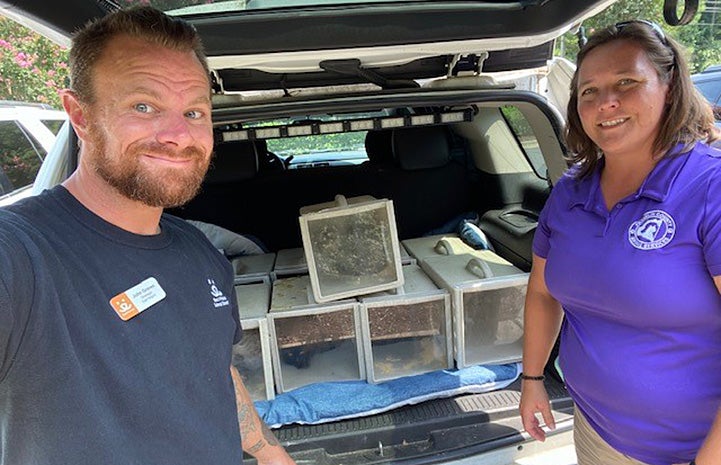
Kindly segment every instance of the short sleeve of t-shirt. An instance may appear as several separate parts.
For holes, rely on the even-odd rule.
[[[239,308],[236,293],[231,291],[230,296],[232,312],[232,316],[236,326],[235,332],[233,338],[233,344],[236,344],[240,342],[242,338],[242,327],[240,321]]]
[[[576,178],[577,172],[577,167],[570,167],[558,180],[554,185],[552,190],[540,214],[538,224],[534,236],[532,250],[534,254],[544,259],[548,256],[550,249],[550,240],[553,228],[551,223],[562,214],[572,200],[577,197],[576,187],[580,181]]]
[[[550,245],[550,229],[548,223],[548,219],[551,201],[550,197],[541,212],[536,230],[534,236],[532,248],[534,254],[545,259],[549,253]]]
[[[721,192],[721,167],[715,169],[709,181],[705,199],[704,212],[704,216],[701,229],[701,238],[707,268],[712,276],[721,276],[721,197],[718,192]]]
[[[0,382],[3,378],[7,370],[8,361],[13,355],[8,353],[9,349],[8,344],[15,325],[10,296],[6,284],[0,274]],[[0,266],[5,271],[5,261],[0,257]]]
[[[0,222],[5,222],[6,228],[0,228],[0,281],[0,382],[4,379],[11,366],[20,345],[23,330],[30,312],[33,284],[33,275],[25,249],[7,228],[8,220],[0,215]]]
[[[576,182],[570,173],[565,173],[554,186],[548,199],[540,214],[537,228],[535,232],[532,249],[534,254],[542,258],[547,258],[550,248],[550,244],[551,228],[549,222],[552,217],[558,213],[558,208],[564,200],[568,198],[567,192],[571,183]]]

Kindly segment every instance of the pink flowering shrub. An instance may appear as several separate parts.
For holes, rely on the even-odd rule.
[[[68,85],[67,51],[49,40],[18,24],[0,15],[0,100],[12,100],[47,103],[56,108],[61,108],[58,91]],[[164,10],[194,5],[213,3],[213,0],[118,0],[117,3],[122,7],[148,5]]]
[[[11,100],[46,103],[56,108],[61,108],[58,91],[65,87],[68,74],[67,59],[67,51],[49,40],[18,24],[11,20],[0,16],[0,100]]]

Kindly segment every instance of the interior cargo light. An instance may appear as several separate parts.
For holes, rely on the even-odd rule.
[[[319,125],[319,132],[322,134],[337,133],[344,132],[343,123],[341,122],[335,122],[333,123],[323,123]]]
[[[349,122],[351,131],[366,131],[374,129],[374,120],[353,120]]]
[[[381,119],[380,124],[381,128],[385,129],[394,128],[399,128],[405,126],[405,119],[402,117],[396,117],[394,118],[385,118]]]
[[[401,128],[407,124],[404,118],[383,118],[381,121],[381,128],[386,129],[397,128]]]
[[[238,131],[231,131],[223,133],[223,141],[225,142],[236,141],[249,140],[248,130],[240,130]]]
[[[313,134],[312,125],[302,125],[300,126],[289,126],[287,129],[288,136],[304,136]]]
[[[352,119],[322,122],[310,122],[303,124],[294,124],[267,126],[244,127],[239,122],[217,128],[221,133],[223,142],[262,139],[269,139],[350,132],[409,127],[465,122],[470,122],[474,119],[475,110],[470,108],[455,111],[439,112],[430,114],[388,117],[377,117],[369,119]]]
[[[465,121],[465,112],[461,111],[456,112],[444,113],[440,114],[442,123],[450,123],[461,122]]]
[[[435,123],[435,116],[433,115],[418,115],[414,116],[411,116],[411,126],[426,125],[430,125]]]
[[[281,137],[281,132],[280,128],[276,127],[272,127],[270,128],[255,128],[255,134],[256,138],[262,139],[266,139],[277,138]]]

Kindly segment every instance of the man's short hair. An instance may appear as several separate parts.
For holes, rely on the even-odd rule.
[[[92,103],[95,97],[92,78],[93,70],[110,41],[120,35],[125,35],[143,40],[159,46],[178,51],[193,51],[208,76],[209,68],[201,40],[194,27],[181,19],[171,17],[156,9],[144,6],[116,11],[106,16],[89,22],[75,34],[69,56],[70,70],[70,86],[81,101]]]

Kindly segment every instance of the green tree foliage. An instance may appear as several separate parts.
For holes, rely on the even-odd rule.
[[[0,16],[0,100],[11,100],[46,103],[60,110],[61,104],[58,91],[68,85],[68,52],[48,39],[7,18]],[[119,6],[149,5],[163,10],[212,3],[212,0],[118,0]]]
[[[67,51],[58,46],[49,40],[6,18],[0,16],[0,99],[45,103],[57,108],[61,108],[58,90],[65,87],[68,74],[67,59]]]
[[[690,65],[693,72],[699,72],[711,65],[721,64],[721,14],[715,12],[715,10],[712,6],[716,7],[721,6],[718,2],[703,2],[704,7],[708,4],[708,8],[704,8],[700,15],[697,16],[692,23],[686,26],[675,28],[674,35],[687,49]]]
[[[659,24],[663,24],[663,0],[620,0],[595,16],[584,21],[582,25],[582,31],[587,36],[592,35],[595,30],[617,22],[638,19],[645,19],[656,22]],[[556,42],[556,55],[565,57],[574,62],[579,49],[578,42],[578,35],[577,31],[572,31],[560,37]]]
[[[701,1],[699,11],[695,18],[690,24],[677,27],[667,25],[663,17],[663,0],[620,0],[596,16],[585,20],[582,26],[586,36],[592,35],[595,30],[618,22],[639,19],[644,19],[655,22],[661,26],[665,33],[679,41],[685,48],[692,72],[698,72],[710,65],[721,63],[721,14],[717,20],[712,8],[706,8],[706,4],[715,3]],[[574,61],[579,48],[577,31],[572,31],[560,37],[556,43],[556,54]]]
[[[47,39],[6,18],[0,17],[0,99],[43,102],[60,109],[58,90],[66,86],[68,73],[67,64],[67,52]],[[713,64],[721,64],[721,29],[717,24],[721,24],[721,14],[716,18],[713,6],[720,5],[721,2],[701,1],[700,12],[691,24],[679,27],[667,26],[663,19],[663,0],[620,0],[601,13],[583,23],[584,32],[589,36],[596,29],[621,21],[643,18],[657,22],[671,36],[677,39],[685,46],[693,72],[698,72]],[[148,5],[163,9],[170,9],[212,3],[212,0],[117,0],[121,6]],[[574,61],[578,48],[578,40],[573,31],[559,38],[556,43],[556,54]]]
[[[268,148],[281,157],[315,154],[322,152],[335,152],[354,151],[365,152],[364,148],[365,132],[349,132],[347,133],[340,133],[300,137],[296,137],[276,139],[268,141]]]

